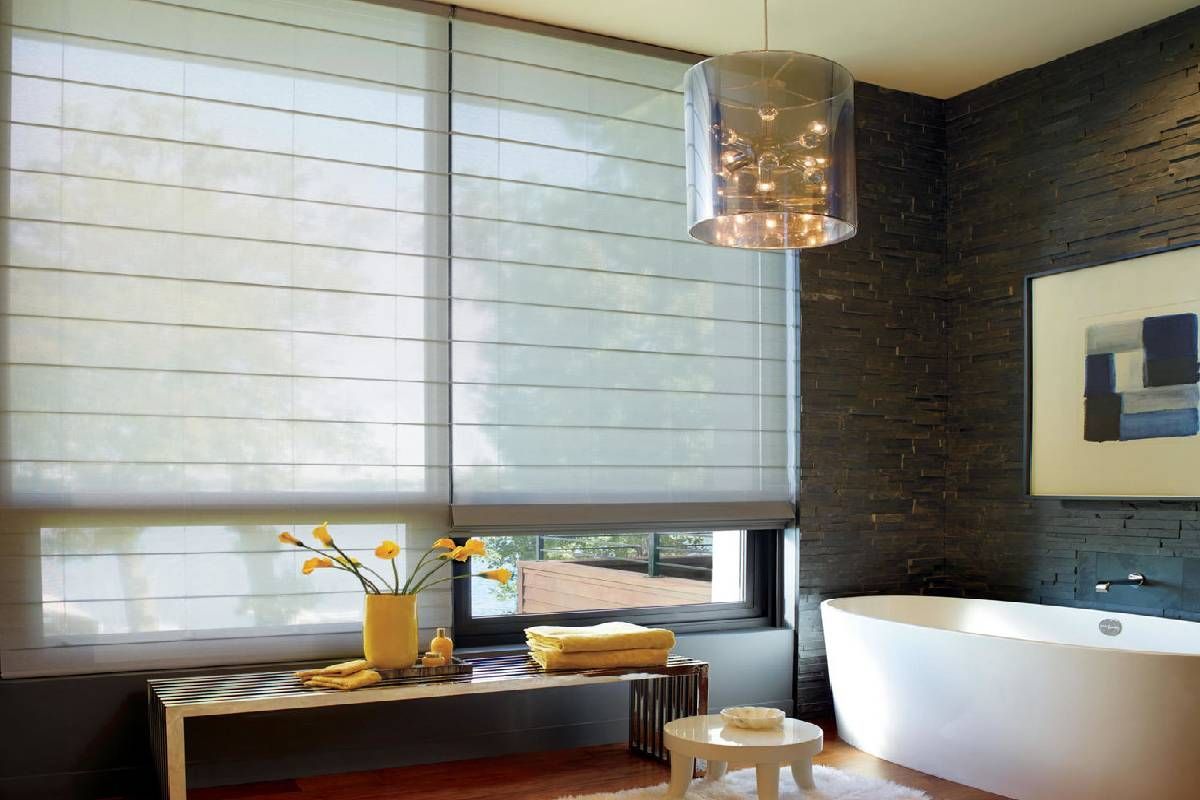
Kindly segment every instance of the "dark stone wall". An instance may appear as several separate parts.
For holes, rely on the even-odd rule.
[[[801,253],[801,467],[797,697],[799,714],[807,717],[829,712],[830,704],[818,605],[824,598],[855,594],[919,591],[942,563],[947,414],[945,245],[946,147],[943,102],[930,98],[859,83],[855,95],[859,230],[855,238],[833,247]]]
[[[1022,496],[1023,280],[1029,274],[1064,266],[1099,263],[1161,247],[1200,242],[1200,9],[1193,10],[944,101],[859,84],[856,95],[860,230],[855,240],[802,255],[800,578],[798,700],[801,715],[818,716],[830,708],[818,606],[822,599],[848,594],[934,592],[1101,608],[1200,619],[1200,507],[1195,503],[1024,500]],[[1092,590],[1095,579],[1139,568],[1161,587],[1150,592],[1116,588],[1107,597]]]
[[[1003,599],[1107,608],[1200,619],[1200,562],[1181,557],[1200,557],[1200,514],[1195,503],[1032,502],[1022,499],[1022,282],[1025,275],[1063,266],[1098,263],[1160,247],[1200,241],[1200,9],[1192,10],[946,101],[949,194],[947,270],[949,342],[949,390],[946,551],[949,566],[969,594]],[[1094,593],[1095,573],[1137,566],[1167,584],[1170,591]]]

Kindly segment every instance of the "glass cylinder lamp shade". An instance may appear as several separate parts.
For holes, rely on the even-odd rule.
[[[715,245],[761,249],[785,249],[826,246],[852,237],[857,229],[852,75],[842,65],[813,55],[771,50],[734,53],[707,59],[690,68],[685,77],[685,116],[688,225],[691,237]]]

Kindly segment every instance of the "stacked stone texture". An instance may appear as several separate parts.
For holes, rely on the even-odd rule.
[[[838,246],[804,252],[801,259],[801,461],[798,690],[799,713],[809,715],[827,712],[830,703],[818,606],[821,599],[853,594],[915,591],[930,557],[939,564],[944,553],[943,532],[947,402],[945,242],[946,154],[943,101],[859,84],[855,93],[859,230],[855,238]]]
[[[856,95],[860,232],[844,244],[802,256],[800,586],[797,711],[806,717],[829,713],[830,701],[818,606],[827,597],[869,593],[933,591],[1041,603],[1120,609],[1091,590],[1095,560],[1113,555],[1182,560],[1179,591],[1153,593],[1139,612],[1200,620],[1200,508],[1195,502],[1033,501],[1023,498],[1023,282],[1027,275],[1060,267],[1100,263],[1162,247],[1200,240],[1200,7],[945,101],[859,84]]]
[[[1196,503],[1028,501],[1022,498],[1023,282],[1027,275],[1061,267],[1102,263],[1154,249],[1200,241],[1200,8],[960,95],[946,102],[948,164],[949,414],[946,550],[948,567],[974,594],[1008,600],[1114,608],[1077,579],[1080,564],[1094,553],[1171,557],[1200,557],[1200,516]],[[1138,608],[1143,612],[1200,618],[1200,593],[1183,602]]]

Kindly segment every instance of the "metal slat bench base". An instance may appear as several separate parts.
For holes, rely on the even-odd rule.
[[[305,688],[291,671],[234,674],[148,680],[147,685],[151,744],[164,800],[186,800],[184,720],[189,717],[213,716],[408,700],[412,699],[623,682],[630,682],[629,746],[633,752],[662,761],[668,759],[662,738],[662,725],[677,718],[708,713],[708,663],[672,655],[662,667],[545,671],[524,653],[467,659],[473,666],[472,674],[392,679],[354,692]]]

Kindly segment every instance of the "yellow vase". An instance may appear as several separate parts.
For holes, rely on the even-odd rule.
[[[415,594],[366,594],[365,599],[363,641],[365,658],[375,666],[390,669],[408,668],[414,665],[418,657],[418,623]]]

